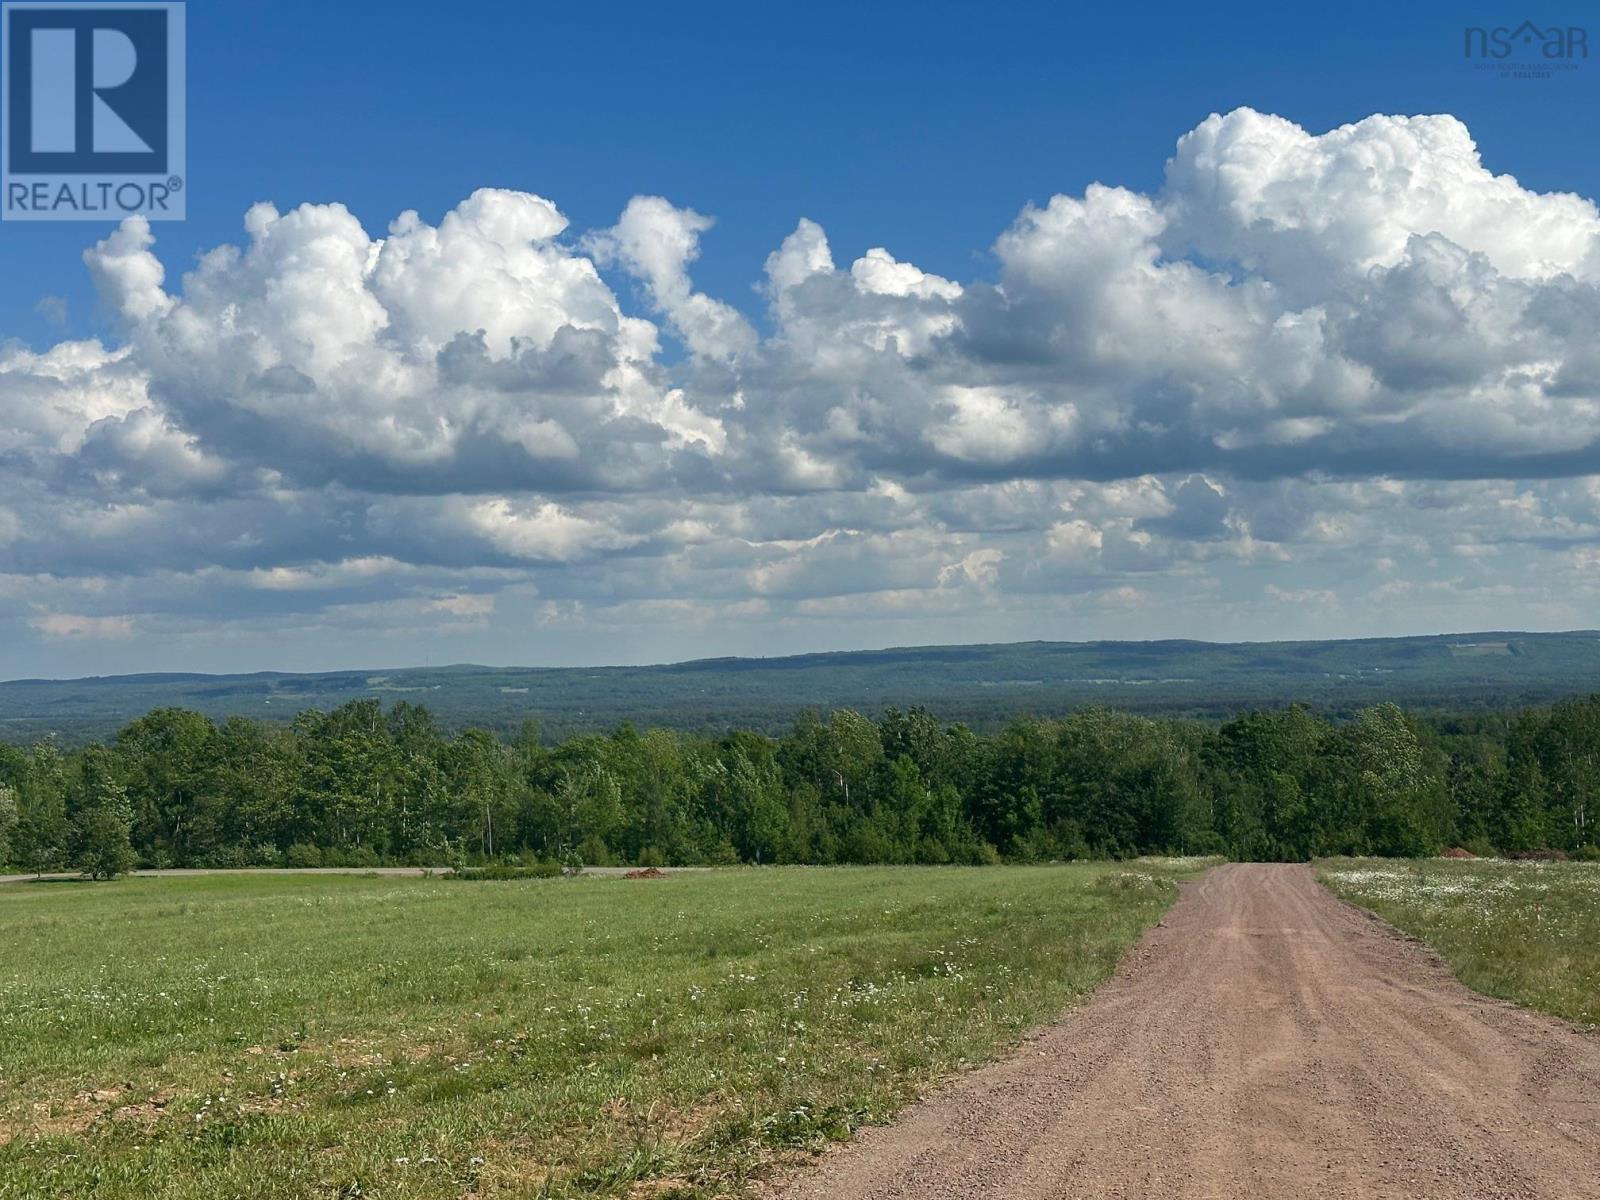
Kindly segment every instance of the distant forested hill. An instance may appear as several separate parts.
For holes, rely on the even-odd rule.
[[[1333,641],[1219,644],[1190,641],[1058,643],[1046,642],[905,648],[760,659],[713,659],[661,666],[594,668],[499,668],[460,666],[298,674],[159,674],[0,683],[0,739],[19,743],[54,733],[69,741],[104,736],[153,707],[184,706],[218,718],[234,714],[287,720],[303,708],[330,708],[362,696],[425,703],[446,726],[513,730],[529,717],[540,721],[547,737],[610,728],[622,722],[710,733],[736,727],[780,732],[801,709],[851,707],[870,713],[925,704],[946,719],[990,729],[1014,714],[1057,715],[1091,703],[1152,715],[1223,718],[1245,709],[1303,700],[1338,716],[1383,700],[1421,711],[1500,709],[1600,691],[1600,632],[1495,633]]]

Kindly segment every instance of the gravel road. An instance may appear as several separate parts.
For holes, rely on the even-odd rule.
[[[1470,993],[1431,952],[1326,892],[1306,866],[1235,865],[1218,868],[1190,886],[1159,927],[1149,932],[1109,984],[1006,1061],[964,1076],[886,1127],[865,1131],[855,1142],[774,1190],[784,1200],[1159,1198],[1574,1198],[1600,1198],[1600,1038],[1556,1020]]]

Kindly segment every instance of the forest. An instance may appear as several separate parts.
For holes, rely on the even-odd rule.
[[[1248,860],[1299,860],[1331,854],[1425,856],[1456,845],[1477,853],[1549,851],[1594,858],[1600,779],[1600,696],[1501,714],[1423,717],[1383,703],[1337,721],[1298,705],[1211,724],[1086,708],[1056,719],[1018,717],[990,734],[943,722],[924,708],[890,709],[876,720],[850,709],[803,713],[781,737],[743,730],[709,737],[628,725],[547,745],[531,721],[509,739],[477,728],[448,734],[424,705],[363,699],[278,724],[235,716],[219,722],[186,708],[158,708],[124,726],[111,741],[66,750],[47,739],[27,748],[0,744],[0,862],[27,871],[78,869],[101,877],[139,866],[314,866],[518,864],[951,863],[1036,862],[1155,853],[1215,853]]]
[[[221,721],[235,715],[284,722],[307,708],[330,710],[357,698],[422,701],[448,731],[477,726],[512,738],[528,715],[537,715],[546,741],[609,730],[624,722],[716,736],[735,728],[782,735],[802,709],[879,712],[889,705],[929,707],[943,718],[990,734],[1021,713],[1056,718],[1095,704],[1154,717],[1184,717],[1218,723],[1242,712],[1302,702],[1340,720],[1386,700],[1423,715],[1497,712],[1587,695],[1600,677],[1600,632],[1491,632],[1370,639],[1259,643],[1174,642],[1033,642],[905,647],[756,658],[723,658],[644,666],[541,668],[458,665],[335,672],[224,674],[175,673],[0,681],[0,739],[28,743],[54,734],[64,746],[111,738],[126,723],[156,708],[183,707]]]

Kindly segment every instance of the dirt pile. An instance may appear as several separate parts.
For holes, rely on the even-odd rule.
[[[628,871],[623,875],[623,879],[660,879],[668,877],[668,873],[654,866],[645,868]]]

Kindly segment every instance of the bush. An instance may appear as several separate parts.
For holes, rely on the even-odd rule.
[[[481,867],[456,868],[440,877],[447,880],[466,881],[504,881],[561,877],[563,870],[559,863],[546,861],[530,866],[519,866],[499,864]]]
[[[324,859],[320,847],[306,843],[295,843],[290,846],[284,856],[285,865],[292,868],[316,868],[324,865]]]
[[[722,841],[710,849],[704,856],[705,865],[722,866],[730,866],[739,865],[741,860],[735,847],[729,841]]]
[[[841,848],[841,861],[861,865],[881,863],[893,863],[901,859],[894,853],[895,849],[879,829],[864,820],[858,820],[846,831]]]
[[[330,848],[324,850],[322,860],[324,866],[346,868],[369,868],[381,865],[381,858],[370,846],[359,845],[355,846]]]
[[[269,843],[259,843],[250,850],[251,865],[269,868],[281,868],[284,864],[283,854],[276,846]]]
[[[986,840],[980,839],[964,848],[963,858],[969,865],[992,866],[1002,865],[1003,860],[998,850],[993,844]]]
[[[196,859],[195,866],[211,869],[238,869],[254,867],[278,867],[282,865],[282,856],[275,846],[266,844],[230,846],[213,850]]]
[[[606,842],[597,836],[592,835],[582,841],[576,849],[576,854],[583,864],[598,866],[613,866],[618,864]]]

